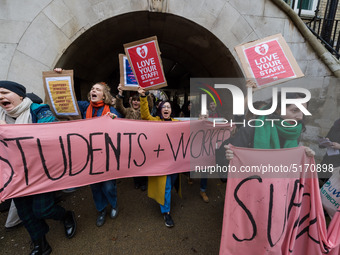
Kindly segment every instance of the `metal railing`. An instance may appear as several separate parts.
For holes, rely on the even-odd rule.
[[[297,5],[298,15],[304,20],[306,25],[310,30],[322,43],[338,60],[340,58],[340,54],[339,50],[340,46],[340,26],[339,21],[335,18],[339,17],[338,6],[339,0],[283,0],[286,2],[292,1],[291,3],[291,7],[294,8],[293,6]],[[302,16],[302,12],[303,6],[312,2],[317,3],[314,17],[310,19]],[[320,10],[322,5],[322,11]]]
[[[310,30],[324,45],[338,60],[340,58],[340,54],[339,50],[340,46],[340,20],[331,19],[319,18],[316,15],[313,19],[305,23]]]

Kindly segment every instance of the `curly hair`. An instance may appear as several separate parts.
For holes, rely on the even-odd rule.
[[[104,103],[110,105],[112,102],[112,96],[110,92],[111,88],[109,87],[107,83],[103,82],[97,82],[93,84],[91,88],[95,85],[97,85],[97,84],[102,86],[103,90],[103,99]],[[88,99],[89,101],[91,100],[90,91],[88,94]]]

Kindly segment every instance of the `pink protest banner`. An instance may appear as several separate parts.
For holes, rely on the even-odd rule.
[[[290,49],[281,34],[275,35],[251,42],[236,46],[235,49],[241,61],[242,66],[247,78],[254,78],[258,88],[261,88],[277,84],[288,80],[289,79],[302,77],[304,76],[295,59]]]
[[[338,254],[338,246],[340,242],[340,220],[338,212],[332,220],[327,234],[326,225],[321,201],[317,174],[314,159],[306,156],[304,147],[275,150],[264,150],[232,147],[235,157],[230,163],[232,171],[229,172],[226,192],[222,234],[220,249],[220,254],[227,255],[241,254],[264,255],[270,254],[297,255],[306,254],[310,255],[333,254]],[[277,174],[277,178],[267,177],[269,169]],[[250,172],[251,166],[260,166],[252,169],[256,172]],[[332,249],[331,253],[327,253]]]
[[[140,86],[148,90],[151,89],[155,89],[167,86],[167,85],[162,65],[162,61],[160,56],[160,52],[158,44],[157,37],[153,36],[145,39],[125,44],[124,45],[125,51],[128,58],[136,79],[137,79],[139,86]]]
[[[222,142],[230,136],[230,129],[227,125],[214,128],[212,123],[207,121],[188,121],[164,122],[142,121],[122,119],[112,119],[107,116],[98,118],[41,124],[32,124],[0,125],[0,201],[15,197],[47,192],[86,185],[111,179],[139,176],[155,176],[190,171],[193,165],[215,165],[214,147]]]

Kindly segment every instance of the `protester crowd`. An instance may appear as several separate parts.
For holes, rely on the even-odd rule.
[[[77,101],[83,119],[95,118],[99,116],[108,115],[112,118],[125,118],[135,120],[164,121],[177,121],[181,117],[190,117],[194,107],[191,101],[185,102],[181,108],[167,100],[160,100],[140,87],[138,92],[132,93],[131,100],[124,107],[125,96],[121,84],[117,87],[118,93],[116,97],[112,96],[109,86],[105,83],[101,82],[92,85],[87,101]],[[6,227],[10,228],[23,223],[29,234],[34,245],[31,255],[50,254],[52,249],[45,238],[49,228],[45,220],[52,219],[63,222],[66,237],[71,238],[75,235],[77,223],[73,211],[67,211],[56,203],[54,193],[50,192],[31,196],[14,198],[10,208]],[[224,142],[217,151],[217,155],[224,161],[219,164],[227,164],[234,156],[230,145],[259,149],[269,149],[290,148],[299,146],[300,137],[305,128],[303,122],[303,113],[294,105],[287,105],[286,115],[281,115],[281,109],[277,109],[271,117],[275,118],[295,120],[297,124],[294,128],[285,128],[279,125],[270,126],[271,122],[267,122],[262,128],[240,127],[234,135]],[[29,95],[23,85],[9,81],[0,81],[0,124],[44,123],[57,121],[47,105],[34,95]],[[159,203],[161,214],[167,227],[174,227],[174,221],[171,216],[171,191],[173,187],[180,191],[181,174],[172,174],[167,176],[139,177],[134,177],[134,188],[147,192],[149,197]],[[118,215],[117,192],[117,184],[115,180],[107,181],[90,185],[96,210],[98,214],[95,223],[97,227],[101,227],[105,222],[107,213],[112,220]],[[340,138],[339,134],[340,120],[337,120],[328,135],[331,143],[327,145],[336,151],[340,149]],[[207,187],[208,179],[203,176],[200,180],[200,189],[199,193],[203,201],[208,203]],[[335,153],[330,156],[326,154],[324,161],[338,166],[340,161],[340,155]],[[214,102],[209,102],[209,117],[216,118],[221,114]],[[311,157],[316,153],[306,146],[305,151],[307,155]],[[300,98],[304,96],[296,93],[288,94],[288,98]],[[259,107],[266,107],[262,101]],[[259,116],[260,119],[265,120],[265,116]],[[192,183],[191,179],[187,177],[188,183]],[[56,68],[56,72],[63,71]],[[307,104],[303,105],[307,108]]]

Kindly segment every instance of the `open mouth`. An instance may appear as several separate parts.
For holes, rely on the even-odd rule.
[[[9,106],[11,103],[7,101],[3,101],[5,102],[1,102],[1,105],[5,107]]]
[[[288,120],[286,121],[285,122],[291,125],[296,125],[302,123],[302,121],[301,120],[289,121]]]

